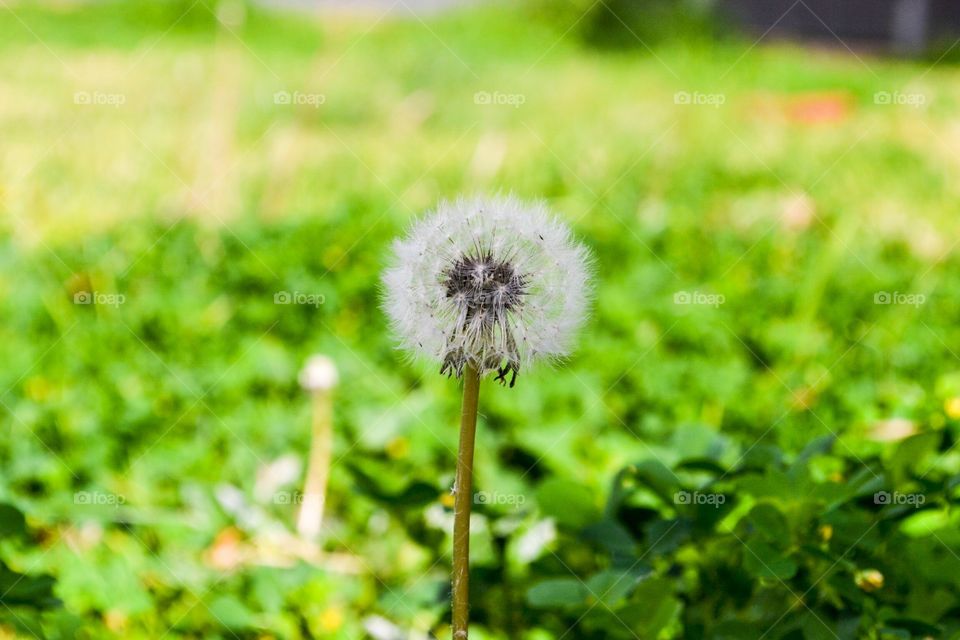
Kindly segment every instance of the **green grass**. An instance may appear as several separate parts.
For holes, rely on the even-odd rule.
[[[61,608],[35,607],[0,596],[4,621],[51,637],[362,638],[362,619],[379,614],[405,629],[445,637],[450,540],[442,528],[456,448],[457,384],[398,355],[377,306],[379,277],[392,239],[439,199],[463,192],[507,191],[547,199],[596,254],[595,313],[571,362],[555,371],[529,372],[513,390],[483,384],[476,488],[514,501],[481,507],[474,543],[476,638],[791,637],[956,637],[957,501],[959,364],[955,112],[960,88],[953,68],[739,40],[671,42],[625,51],[601,51],[580,45],[576,30],[492,7],[418,19],[249,15],[245,23],[219,28],[204,0],[178,23],[176,3],[18,3],[0,11],[0,352],[1,498],[29,516],[18,541],[0,529],[0,556],[15,572],[53,574]],[[278,531],[290,531],[297,511],[274,496],[295,491],[303,477],[266,488],[263,469],[283,456],[306,459],[310,407],[296,383],[297,370],[313,351],[336,358],[344,381],[336,400],[336,449],[323,562],[298,561]],[[923,509],[880,507],[871,498],[877,490],[924,495]],[[910,420],[911,437],[885,443],[875,428],[892,417]],[[273,304],[278,290],[324,295],[319,308]],[[722,507],[676,504],[680,490],[725,496]],[[920,306],[874,304],[878,291],[924,295]],[[923,95],[923,106],[876,104],[876,92]],[[276,91],[324,96],[321,106],[276,104]],[[119,306],[74,304],[83,291],[126,296]],[[674,304],[678,291],[724,296],[717,306]],[[720,106],[676,104],[677,92],[723,96]],[[75,104],[76,93],[123,97],[120,106]],[[217,500],[228,484],[247,501],[240,514]],[[868,592],[857,571],[882,571],[884,588]],[[500,93],[520,106],[477,104],[477,92]],[[110,504],[79,503],[83,490]]]

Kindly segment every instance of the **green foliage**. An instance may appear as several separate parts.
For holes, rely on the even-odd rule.
[[[61,602],[54,594],[55,579],[51,575],[13,570],[0,558],[0,624],[25,635],[41,638],[64,638],[73,637],[77,622],[75,618],[60,609]],[[11,540],[15,547],[21,547],[31,536],[23,513],[13,505],[0,503],[0,544],[7,548]]]
[[[812,471],[817,458],[836,456],[838,444],[831,438],[789,460],[778,452],[780,461],[759,469],[740,453],[735,464],[724,469],[719,455],[717,469],[692,471],[681,459],[669,470],[650,460],[621,471],[607,505],[615,523],[630,533],[637,546],[627,570],[601,569],[624,562],[611,552],[585,557],[581,549],[597,539],[582,528],[562,527],[553,569],[560,576],[536,581],[526,594],[530,607],[554,609],[556,634],[571,626],[582,629],[581,638],[620,637],[613,619],[632,614],[651,637],[680,628],[697,637],[815,637],[863,638],[907,634],[953,637],[960,627],[953,608],[957,595],[953,574],[960,566],[951,551],[957,540],[944,521],[913,533],[906,523],[925,514],[941,512],[955,501],[948,475],[937,472],[904,480],[924,489],[925,505],[905,508],[874,498],[891,487],[879,460],[842,456],[841,477],[817,482]],[[646,466],[672,474],[674,482],[643,471]],[[664,495],[664,484],[685,488],[672,499]],[[632,574],[641,563],[653,565],[653,571]],[[882,585],[865,579],[875,571],[882,575]],[[911,448],[905,440],[894,453]],[[657,597],[652,604],[646,597],[652,590]],[[651,581],[657,588],[642,588]]]
[[[649,47],[661,45],[672,40],[681,40],[687,45],[697,41],[708,41],[721,36],[724,32],[721,12],[717,11],[713,3],[696,0],[604,0],[598,3],[587,0],[576,0],[561,3],[550,0],[529,0],[528,9],[538,19],[553,22],[560,31],[571,30],[587,45],[603,49],[636,50],[649,52]]]
[[[546,196],[596,255],[596,310],[575,354],[562,368],[525,373],[514,390],[484,383],[477,451],[472,603],[476,637],[501,640],[672,638],[953,638],[960,634],[957,500],[960,495],[960,375],[960,263],[955,252],[957,184],[949,178],[955,78],[943,71],[869,60],[872,75],[855,58],[815,58],[797,50],[720,44],[708,52],[674,43],[652,55],[599,56],[545,21],[519,25],[488,9],[378,24],[261,15],[252,7],[235,34],[219,27],[206,3],[184,24],[172,24],[165,5],[22,5],[0,15],[4,101],[0,101],[4,175],[0,188],[0,391],[0,597],[3,631],[49,638],[364,638],[366,623],[446,638],[452,481],[458,385],[398,356],[376,303],[386,249],[414,215],[442,196],[512,188],[525,197]],[[296,379],[304,360],[317,351],[336,359],[342,383],[335,396],[335,442],[322,557],[302,551],[292,536],[309,439],[310,405]],[[929,111],[879,107],[871,97],[922,75],[929,81]],[[129,98],[123,110],[78,109],[68,98],[75,90],[114,89]],[[723,109],[674,103],[675,92],[715,88],[727,97]],[[328,95],[321,109],[274,104],[273,93],[299,89]],[[842,116],[812,125],[795,112],[812,94]],[[476,91],[523,92],[523,106],[478,105]],[[878,292],[923,293],[923,304],[877,304]],[[316,304],[277,304],[281,292],[311,295]],[[144,66],[122,77],[115,64],[141,54]]]

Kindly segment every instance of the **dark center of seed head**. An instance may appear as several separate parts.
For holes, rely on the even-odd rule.
[[[526,278],[518,273],[509,262],[496,260],[490,253],[478,256],[463,256],[444,272],[444,281],[447,297],[466,307],[468,321],[479,315],[492,326],[501,319],[503,313],[517,309],[522,303],[522,299],[526,292]]]
[[[454,301],[463,312],[465,328],[479,319],[480,331],[490,337],[498,326],[504,333],[508,352],[505,365],[498,361],[476,363],[484,370],[498,369],[498,379],[505,383],[505,375],[513,373],[510,383],[513,387],[519,367],[519,356],[515,341],[505,321],[508,313],[519,309],[527,292],[527,278],[517,271],[510,262],[496,259],[488,251],[475,256],[463,255],[442,274],[447,298]],[[445,357],[441,373],[448,371],[460,376],[466,363],[465,355],[458,349],[452,348]]]

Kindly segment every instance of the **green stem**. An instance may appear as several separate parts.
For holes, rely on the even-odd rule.
[[[472,486],[472,476],[480,378],[477,371],[472,366],[467,366],[464,373],[464,389],[461,416],[460,439],[455,485],[453,576],[452,583],[453,601],[452,606],[453,640],[463,640],[468,638],[469,612],[469,534],[471,507],[473,499]]]

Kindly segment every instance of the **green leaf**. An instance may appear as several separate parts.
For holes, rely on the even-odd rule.
[[[560,478],[554,477],[546,480],[539,485],[536,494],[537,501],[543,513],[554,518],[559,524],[578,529],[585,526],[599,517],[599,510],[594,501],[594,496],[590,490],[582,485]]]
[[[761,578],[773,578],[783,580],[791,579],[795,574],[798,568],[796,562],[765,542],[757,541],[753,541],[744,544],[744,567],[754,575]]]
[[[721,476],[728,475],[727,469],[717,462],[711,459],[703,458],[693,458],[683,460],[674,466],[677,471],[693,471],[709,473],[715,476]]]
[[[790,533],[787,521],[783,514],[775,507],[768,503],[761,503],[752,508],[746,518],[758,533],[767,540],[781,547],[789,543]]]
[[[744,477],[740,482],[741,489],[747,493],[759,499],[767,498],[777,501],[790,501],[809,494],[809,483],[806,478],[789,475],[775,468],[770,468],[762,475],[752,475]]]
[[[20,632],[15,638],[32,638],[40,640],[46,640],[48,637],[44,631],[39,615],[22,611],[0,610],[0,623]]]
[[[618,610],[617,614],[638,636],[632,634],[627,637],[657,638],[662,630],[672,623],[678,616],[682,606],[680,602],[674,595],[674,583],[670,580],[663,578],[654,578],[641,581],[635,590],[628,605]]]
[[[777,467],[781,462],[783,458],[783,453],[777,446],[764,443],[749,448],[743,453],[741,461],[735,472],[741,472],[749,470],[760,470]]]
[[[672,552],[688,541],[691,535],[691,519],[684,517],[671,520],[659,520],[651,524],[647,530],[645,540],[647,547],[647,553],[657,556]]]
[[[23,536],[26,532],[26,522],[23,513],[18,509],[10,504],[0,503],[0,539],[13,536]]]
[[[729,445],[725,437],[715,429],[701,424],[686,424],[673,429],[671,447],[680,459],[700,459],[716,461],[721,457]]]
[[[896,628],[908,630],[913,636],[934,638],[940,637],[943,632],[941,628],[937,626],[918,619],[906,617],[891,618],[886,620],[886,625]]]
[[[828,615],[816,613],[808,610],[804,612],[800,621],[800,625],[803,630],[804,640],[835,640],[839,637],[836,631],[835,624]]]
[[[939,446],[943,436],[941,432],[927,432],[911,436],[899,442],[895,451],[889,462],[889,469],[894,483],[900,483],[909,475],[910,471],[920,471],[928,468],[926,460]]]
[[[618,522],[608,518],[590,524],[582,530],[581,537],[585,540],[597,543],[603,547],[610,555],[615,565],[630,564],[634,563],[636,545],[628,530]]]
[[[679,488],[679,481],[676,474],[659,461],[651,459],[638,463],[631,468],[631,475],[638,483],[644,485],[659,497],[665,504],[670,505],[674,504],[674,495]]]
[[[910,515],[903,520],[900,525],[901,531],[906,535],[913,538],[918,538],[930,536],[936,532],[946,528],[950,525],[951,518],[948,512],[940,510],[922,510]]]
[[[251,611],[237,598],[231,595],[226,595],[218,597],[209,604],[208,608],[212,616],[222,625],[228,629],[242,630],[256,627],[255,617]]]
[[[635,571],[605,570],[590,577],[586,584],[592,598],[595,598],[609,607],[614,607],[620,601],[629,596],[647,574]]]
[[[40,575],[34,576],[24,574],[11,570],[0,562],[0,603],[6,606],[15,605],[26,605],[41,608],[55,606],[59,603],[52,593],[55,582],[54,577],[47,575]]]
[[[527,590],[526,598],[529,605],[535,608],[552,608],[585,604],[589,594],[587,587],[579,580],[574,578],[557,578],[543,581]]]
[[[911,640],[913,636],[908,630],[890,627],[884,627],[879,629],[881,640]]]
[[[391,498],[390,501],[397,505],[411,508],[424,506],[438,499],[438,493],[437,488],[430,484],[425,482],[418,481],[410,484],[402,491]]]
[[[437,499],[439,495],[437,488],[425,481],[414,481],[398,491],[392,492],[385,489],[368,473],[363,470],[357,465],[350,465],[358,491],[394,509],[398,508],[402,509],[422,507]]]
[[[794,467],[801,467],[806,465],[810,458],[830,452],[837,438],[832,434],[817,438],[809,442],[798,455],[794,463]]]
[[[840,499],[836,500],[831,503],[831,507],[835,507],[851,499],[859,498],[870,495],[871,496],[884,487],[883,470],[877,471],[868,467],[864,467],[849,477],[843,484],[843,489]]]
[[[758,625],[736,620],[729,620],[718,623],[714,626],[710,638],[713,640],[758,640],[766,630]]]

